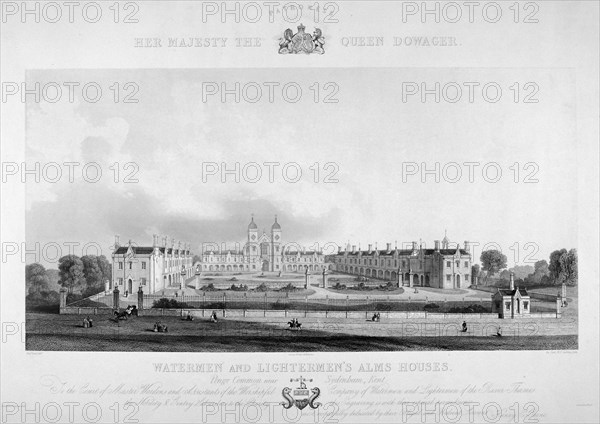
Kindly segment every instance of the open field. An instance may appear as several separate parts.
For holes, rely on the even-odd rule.
[[[115,322],[109,315],[94,316],[94,327],[90,329],[81,328],[82,317],[73,315],[27,314],[26,350],[115,351],[375,351],[398,350],[536,350],[577,349],[577,323],[570,320],[484,320],[469,322],[469,333],[460,333],[458,329],[462,321],[458,322],[427,320],[392,320],[376,323],[364,320],[299,318],[304,330],[294,332],[286,328],[285,320],[274,321],[268,318],[257,318],[241,320],[221,319],[215,324],[206,319],[187,321],[177,317],[135,317],[126,321]],[[154,322],[158,321],[169,326],[169,333],[155,333],[151,330]],[[503,338],[494,337],[498,325],[502,326]]]

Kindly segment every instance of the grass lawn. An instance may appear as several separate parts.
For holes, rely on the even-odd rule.
[[[236,351],[253,352],[287,351],[385,351],[408,350],[552,350],[577,349],[578,340],[576,335],[516,337],[406,337],[384,336],[354,335],[308,328],[301,331],[286,330],[284,321],[276,324],[261,322],[226,320],[213,323],[204,318],[189,322],[177,317],[161,317],[160,322],[169,326],[169,333],[155,333],[151,330],[158,317],[139,317],[117,323],[107,315],[93,316],[95,326],[90,329],[81,328],[82,315],[27,314],[26,349],[36,351],[150,351],[173,352]]]

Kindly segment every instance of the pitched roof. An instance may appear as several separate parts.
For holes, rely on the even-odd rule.
[[[504,296],[514,296],[518,290],[520,292],[521,296],[529,296],[525,288],[516,288],[512,290],[508,289],[499,289],[498,292],[499,292]]]
[[[148,255],[153,254],[154,248],[149,246],[131,246],[131,247],[135,255]],[[184,250],[176,250],[178,249],[173,250],[172,248],[158,247],[158,249],[161,253],[165,253],[170,254],[174,252],[176,254],[180,253],[184,254],[188,254],[191,252]],[[120,246],[112,253],[119,255],[125,254],[128,250],[130,246]]]
[[[139,246],[131,246],[132,250],[133,250],[134,254],[145,254],[147,255],[152,254],[153,250],[154,250],[153,247]],[[128,252],[129,246],[120,246],[115,250],[114,254],[124,254]]]
[[[393,256],[397,250],[399,256],[412,256],[414,251],[411,249],[398,249],[396,250],[392,250],[388,253],[387,250],[379,250],[378,252],[380,256]],[[376,251],[362,251],[348,252],[343,251],[338,253],[334,256],[343,256],[347,253],[354,256],[361,254],[361,256],[373,256]],[[452,249],[440,249],[439,253],[443,255],[454,255],[457,249],[456,248]],[[422,249],[425,255],[432,255],[437,251],[434,249]],[[461,255],[470,255],[470,253],[463,249],[459,249]],[[416,251],[418,252],[421,250],[417,249]]]

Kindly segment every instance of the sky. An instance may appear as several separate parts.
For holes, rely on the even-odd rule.
[[[203,243],[232,243],[244,241],[251,213],[260,229],[268,232],[276,214],[282,227],[284,241],[331,251],[333,245],[404,244],[420,240],[429,247],[446,232],[452,242],[472,241],[477,260],[484,245],[502,250],[511,266],[546,258],[555,249],[577,247],[577,160],[573,74],[567,69],[504,69],[366,68],[256,69],[29,70],[27,80],[96,82],[104,89],[100,102],[91,103],[76,95],[73,103],[27,102],[26,153],[27,162],[78,162],[73,183],[67,180],[65,165],[59,182],[27,180],[26,243],[95,243],[109,256],[115,233],[139,245],[151,245],[153,233],[190,243],[194,252],[200,253]],[[424,81],[447,88],[447,99],[454,96],[456,84],[461,88],[463,96],[457,103],[417,95],[402,98],[411,83]],[[493,83],[502,88],[502,96],[496,104],[485,100],[478,88],[470,104],[466,82]],[[97,163],[103,172],[99,182],[86,182],[80,174],[84,163]],[[207,95],[210,89],[234,88],[239,84],[240,102],[232,96]],[[137,84],[136,103],[123,103],[126,82]],[[223,184],[221,170],[234,169],[239,162],[239,183],[230,173]],[[523,96],[535,92],[529,82],[534,80],[538,89],[532,96],[538,103],[522,103]],[[121,85],[119,103],[115,103],[110,88],[116,81]],[[439,183],[433,174],[422,176],[421,169],[434,169],[439,162]],[[514,102],[515,75],[519,76],[520,102]],[[472,182],[465,162],[475,162]],[[291,182],[298,167],[303,171],[297,182]],[[269,162],[275,162],[272,182],[269,178]],[[298,86],[302,91],[297,102],[291,102]],[[257,166],[263,176],[253,183]],[[263,97],[253,102],[259,86]],[[269,85],[273,87],[273,102],[269,101]],[[120,171],[115,183],[114,163]],[[497,168],[503,172],[494,183]]]

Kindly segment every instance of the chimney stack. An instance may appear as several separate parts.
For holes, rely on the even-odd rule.
[[[387,243],[387,252],[390,252],[391,250],[391,243]]]
[[[370,253],[372,250],[372,244],[369,244],[368,247],[368,252]]]
[[[153,248],[156,248],[157,246],[157,240],[158,236],[155,234],[153,234]]]
[[[435,251],[438,252],[439,252],[440,248],[440,240],[436,240],[434,241],[435,247]]]
[[[514,274],[512,271],[510,274],[510,290],[514,290]]]
[[[412,247],[413,251],[417,250],[417,242],[415,241],[412,242]]]
[[[120,247],[120,242],[119,238],[120,239],[119,235],[115,235],[115,246],[116,248]]]
[[[340,246],[338,246],[338,254],[341,253],[342,247]]]
[[[356,249],[356,245],[352,245],[352,253],[355,253]]]
[[[470,253],[470,243],[469,241],[465,241],[464,244],[464,250],[468,252],[466,253]]]

